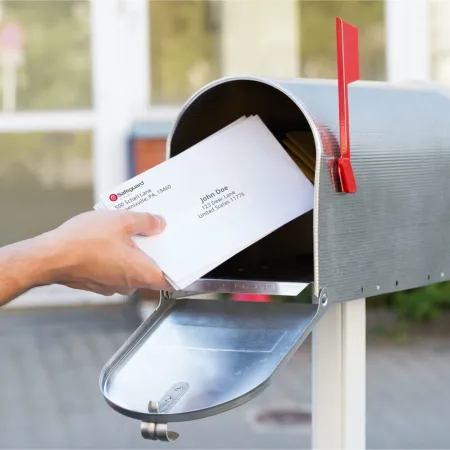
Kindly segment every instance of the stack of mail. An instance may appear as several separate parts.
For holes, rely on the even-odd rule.
[[[314,184],[315,167],[316,161],[316,154],[314,138],[311,132],[299,131],[294,131],[286,134],[286,138],[282,141],[291,157],[306,176]]]
[[[133,238],[137,245],[157,263],[172,286],[177,290],[184,289],[228,259],[287,223],[311,210],[314,203],[314,187],[258,116],[241,118],[178,155],[112,189],[103,195],[94,209],[127,210],[146,212],[163,216],[167,227],[161,235],[151,237],[137,236]]]

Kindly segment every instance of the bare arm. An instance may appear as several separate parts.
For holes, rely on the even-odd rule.
[[[0,306],[10,301],[34,287],[53,284],[61,284],[78,289],[83,289],[110,296],[115,293],[128,294],[139,288],[156,289],[164,289],[168,287],[161,271],[152,260],[139,249],[131,239],[134,234],[141,234],[151,236],[162,232],[165,226],[163,219],[148,214],[127,212],[98,212],[94,211],[79,215],[54,230],[34,238],[0,248]]]
[[[0,249],[0,305],[5,303],[34,287],[47,284],[51,284],[52,273],[58,269],[59,259],[53,253],[52,248],[45,243],[46,239],[41,237],[20,242]]]

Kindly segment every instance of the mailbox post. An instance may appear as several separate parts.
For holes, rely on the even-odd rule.
[[[316,325],[312,333],[312,343],[313,347],[312,358],[312,449],[364,449],[366,442],[366,342],[365,298],[359,300],[332,305],[324,316]]]
[[[337,19],[338,80],[277,80],[252,76],[227,77],[209,84],[192,96],[181,110],[167,141],[167,157],[174,157],[243,115],[259,115],[279,141],[292,131],[302,132],[314,146],[316,157],[314,180],[315,190],[314,210],[293,221],[232,258],[181,292],[162,292],[159,307],[133,334],[104,367],[100,377],[100,387],[107,402],[120,413],[141,421],[143,437],[154,440],[171,441],[179,436],[171,428],[176,422],[202,419],[237,407],[257,396],[269,385],[274,373],[287,362],[309,334],[313,331],[313,448],[365,448],[365,298],[380,294],[408,289],[450,279],[450,127],[450,96],[436,85],[360,82],[348,86],[359,79],[357,30]],[[255,293],[286,296],[290,302],[257,303],[197,300],[196,295],[207,293]]]

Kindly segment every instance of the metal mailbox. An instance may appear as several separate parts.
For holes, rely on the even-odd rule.
[[[339,119],[339,82],[330,80],[277,80],[251,76],[220,78],[192,96],[181,110],[167,141],[168,158],[175,156],[243,115],[258,115],[280,141],[290,131],[310,132],[316,148],[315,203],[313,211],[288,224],[229,260],[182,292],[162,293],[159,307],[136,331],[105,367],[100,378],[101,389],[108,403],[122,414],[141,420],[143,437],[171,441],[178,436],[166,428],[168,423],[202,418],[234,408],[259,394],[270,382],[273,375],[302,343],[330,303],[346,301],[412,288],[450,279],[450,97],[437,86],[421,84],[392,84],[377,82],[359,82],[348,88],[348,106],[350,111],[351,165],[356,182],[356,191],[348,194],[340,179],[339,159],[342,155],[342,123]],[[292,302],[248,303],[191,298],[197,293],[263,293],[290,297]]]

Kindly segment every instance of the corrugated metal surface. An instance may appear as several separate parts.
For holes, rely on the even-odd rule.
[[[349,86],[350,125],[352,160],[358,189],[356,194],[349,195],[336,192],[332,185],[327,164],[339,155],[337,82],[322,80],[273,80],[251,77],[231,77],[211,83],[193,96],[182,110],[168,139],[168,154],[175,155],[244,114],[259,114],[277,137],[290,130],[311,128],[315,136],[318,159],[316,170],[316,202],[314,214],[314,276],[316,295],[321,287],[328,288],[330,301],[343,301],[411,288],[450,279],[450,145],[450,101],[438,85],[397,85],[358,82]],[[302,242],[307,224],[304,220],[293,234],[276,249],[278,253],[291,253],[293,248],[307,255],[308,242]],[[247,261],[241,258],[240,263],[272,254],[266,249],[260,254],[255,249],[246,253]]]
[[[424,86],[397,86],[378,83],[361,83],[349,86],[349,97],[352,162],[358,186],[357,194],[349,195],[336,193],[332,187],[326,162],[339,154],[338,113],[337,85],[333,83],[320,83],[302,81],[282,85],[300,101],[312,118],[322,138],[329,137],[329,142],[323,141],[318,181],[315,228],[316,252],[316,282],[320,287],[327,286],[332,301],[342,301],[420,286],[450,278],[450,142],[450,100],[440,92]]]

